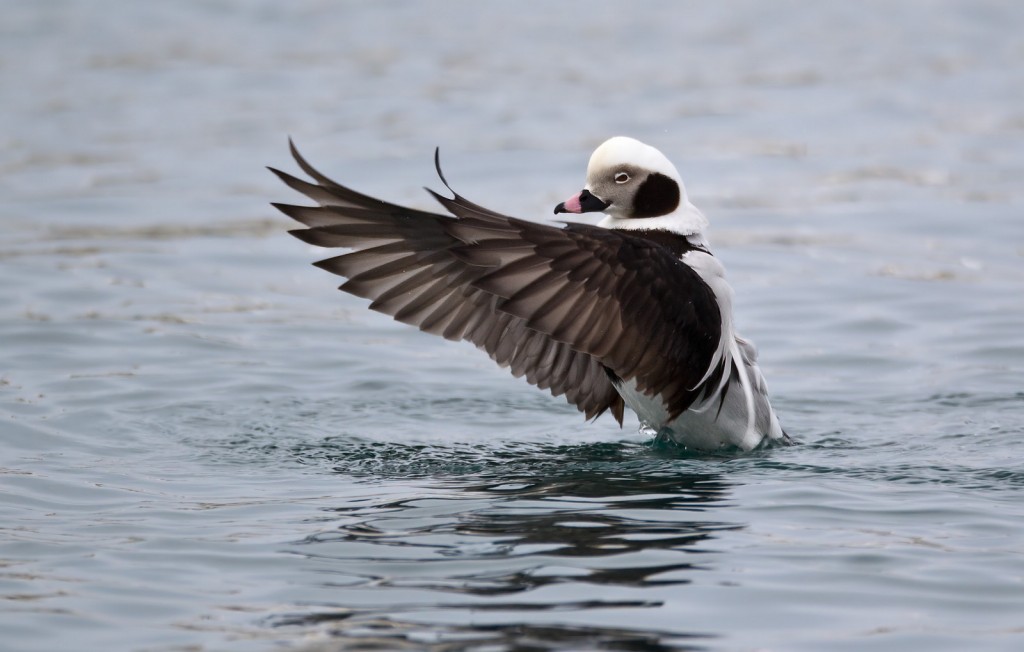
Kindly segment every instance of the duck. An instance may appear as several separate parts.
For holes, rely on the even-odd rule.
[[[308,163],[290,140],[291,154],[309,181],[272,167],[271,172],[316,205],[271,204],[304,227],[289,232],[310,245],[348,250],[313,264],[346,280],[338,289],[370,301],[368,308],[447,340],[471,342],[512,375],[564,399],[592,421],[607,412],[622,426],[626,407],[636,414],[641,426],[685,449],[703,452],[744,451],[791,442],[772,407],[754,344],[736,333],[732,292],[721,261],[712,254],[705,235],[709,220],[690,201],[677,169],[660,150],[633,138],[618,135],[602,142],[589,157],[584,188],[554,207],[554,214],[602,213],[599,223],[568,222],[558,225],[512,217],[474,203],[454,191],[442,172],[437,149],[434,161],[438,176],[451,197],[428,189],[446,213],[409,208],[365,195],[331,180]]]

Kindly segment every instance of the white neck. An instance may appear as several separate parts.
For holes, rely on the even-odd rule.
[[[606,215],[597,225],[609,229],[628,230],[663,230],[687,236],[698,236],[699,240],[703,241],[703,231],[708,227],[708,220],[692,203],[684,199],[678,208],[671,213],[661,216],[646,218],[623,218]]]

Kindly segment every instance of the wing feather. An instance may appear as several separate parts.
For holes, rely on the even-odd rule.
[[[711,289],[668,248],[637,235],[580,224],[557,227],[524,221],[497,213],[463,198],[447,184],[435,153],[439,177],[453,196],[449,198],[430,191],[450,216],[406,208],[364,195],[338,184],[312,167],[290,144],[296,163],[314,182],[271,169],[286,185],[312,199],[317,206],[273,205],[308,228],[290,232],[309,244],[353,250],[316,263],[324,269],[348,279],[339,289],[372,300],[370,307],[430,333],[472,342],[512,374],[569,401],[590,419],[610,410],[621,425],[625,405],[610,379],[634,379],[642,392],[666,391],[670,414],[679,415],[704,389],[701,383],[715,350],[705,345],[720,336],[720,315]],[[690,301],[675,301],[682,292]]]

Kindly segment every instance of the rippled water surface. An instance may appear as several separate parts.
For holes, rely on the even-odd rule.
[[[0,650],[172,650],[1021,650],[1024,642],[1024,4],[995,2],[811,3],[435,3],[14,1],[4,4],[0,43],[0,188],[0,497]],[[311,263],[324,255],[286,235],[290,224],[266,203],[298,200],[261,167],[292,169],[285,138],[291,134],[311,161],[342,181],[389,199],[427,207],[434,145],[441,145],[448,177],[463,194],[499,210],[540,220],[579,186],[594,145],[619,132],[647,140],[669,154],[712,223],[712,246],[730,270],[742,332],[757,341],[778,412],[801,445],[738,457],[697,457],[652,443],[631,421],[620,431],[608,416],[588,425],[573,408],[508,376],[472,347],[431,338],[369,311]]]

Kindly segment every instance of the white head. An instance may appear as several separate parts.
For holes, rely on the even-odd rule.
[[[631,138],[618,136],[605,141],[591,155],[587,170],[587,181],[584,190],[556,207],[555,213],[565,212],[576,213],[600,211],[607,216],[600,224],[608,228],[635,230],[668,230],[684,235],[699,234],[707,225],[707,220],[688,200],[684,186],[674,165],[658,149]]]

